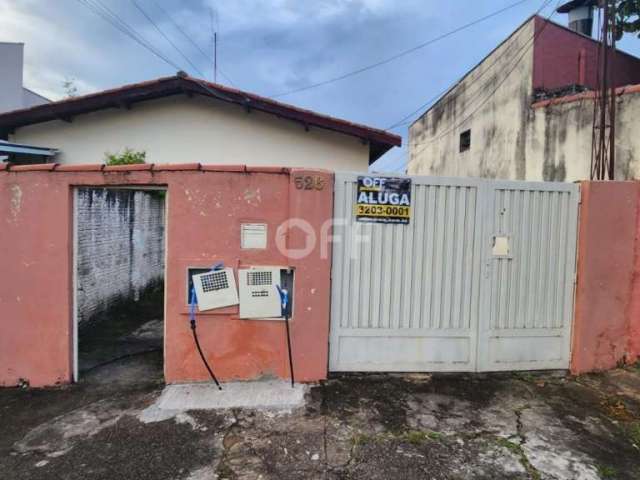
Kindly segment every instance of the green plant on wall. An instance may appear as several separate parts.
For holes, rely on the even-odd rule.
[[[125,148],[122,153],[115,153],[105,152],[105,165],[119,165],[142,164],[146,162],[146,151],[137,151],[130,148]]]

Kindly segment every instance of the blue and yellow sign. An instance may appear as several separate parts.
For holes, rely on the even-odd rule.
[[[411,215],[411,179],[395,177],[358,176],[357,195],[355,209],[356,220],[360,222],[378,223],[409,224]]]

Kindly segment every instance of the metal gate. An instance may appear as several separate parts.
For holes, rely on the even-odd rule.
[[[568,368],[573,302],[576,234],[579,188],[577,184],[501,181],[459,178],[411,177],[412,213],[409,225],[358,223],[353,214],[356,195],[357,174],[336,174],[334,213],[330,355],[330,371],[482,371]]]

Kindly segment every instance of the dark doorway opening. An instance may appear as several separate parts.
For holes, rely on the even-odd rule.
[[[165,218],[165,189],[98,188],[76,188],[75,195],[75,224],[74,231],[76,335],[75,380],[87,373],[103,366],[134,358],[155,363],[155,370],[161,376],[164,328]]]

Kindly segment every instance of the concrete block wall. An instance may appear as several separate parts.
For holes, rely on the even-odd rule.
[[[141,292],[155,282],[161,281],[164,273],[164,236],[165,226],[164,191],[143,191],[126,189],[81,188],[77,192],[77,284],[78,318],[81,325],[91,321],[117,302],[130,300],[137,301]]]

